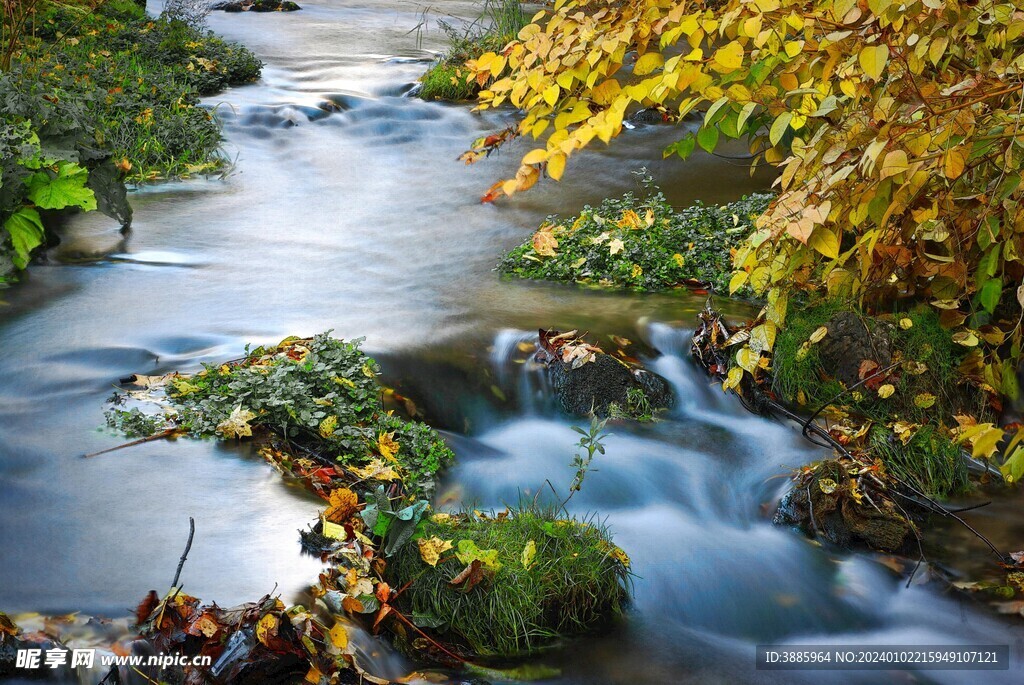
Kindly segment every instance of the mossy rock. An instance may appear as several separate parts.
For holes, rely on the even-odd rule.
[[[872,362],[880,368],[887,367],[892,361],[894,325],[868,317],[861,316],[851,311],[839,311],[826,322],[827,336],[820,341],[818,353],[823,371],[834,377],[848,387],[855,385],[861,379],[860,374],[861,365],[864,361]]]
[[[849,549],[865,548],[877,551],[892,552],[906,551],[914,526],[889,499],[876,500],[877,507],[866,501],[857,501],[848,485],[849,477],[843,464],[835,459],[819,463],[809,480],[794,487],[782,500],[774,518],[776,525],[795,525],[809,535],[822,538],[838,546]]]
[[[839,405],[879,424],[894,421],[955,425],[954,414],[968,414],[989,421],[991,413],[984,396],[958,370],[968,350],[952,341],[951,333],[940,325],[938,314],[927,308],[876,316],[861,315],[840,302],[823,302],[808,308],[791,312],[777,337],[772,360],[772,389],[781,400],[813,411],[829,404]],[[878,378],[858,386],[859,381],[870,374],[862,374],[861,366],[865,361],[877,364]],[[890,385],[892,392],[879,393],[881,384]]]
[[[388,562],[387,575],[397,588],[413,580],[400,597],[399,608],[425,629],[432,629],[441,639],[484,657],[509,657],[531,653],[549,646],[561,638],[596,631],[620,614],[628,599],[629,559],[611,540],[607,531],[594,523],[558,519],[553,511],[526,508],[496,517],[472,515],[435,515],[423,523],[419,545],[445,541],[453,547],[441,553],[435,567],[427,564],[418,545],[407,544]],[[483,560],[481,580],[475,584],[465,581],[453,585],[474,558]]]
[[[567,413],[584,416],[593,413],[600,418],[615,414],[638,418],[649,415],[654,411],[672,406],[673,396],[669,385],[665,379],[645,369],[633,368],[609,354],[598,353],[592,362],[583,364],[576,368],[558,359],[550,359],[547,364],[547,372],[560,407]]]

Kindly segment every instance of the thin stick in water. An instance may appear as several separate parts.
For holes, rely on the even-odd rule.
[[[180,575],[192,545],[195,530],[194,517],[189,517],[190,527],[190,531],[186,546],[180,558],[174,578],[171,585],[172,588],[177,588]]]

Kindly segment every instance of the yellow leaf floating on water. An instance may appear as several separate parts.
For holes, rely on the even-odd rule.
[[[400,449],[400,444],[394,440],[394,432],[381,433],[378,438],[378,449],[381,455],[386,459],[394,461],[396,456]]]
[[[421,557],[424,562],[433,567],[437,564],[442,553],[453,548],[452,542],[448,540],[443,540],[435,536],[430,538],[421,538],[417,541]]]
[[[255,413],[251,411],[242,409],[241,404],[232,411],[228,418],[218,424],[216,428],[217,432],[227,438],[235,437],[237,438],[252,436],[252,429],[248,421],[256,417]]]
[[[533,565],[537,551],[535,540],[529,540],[526,544],[522,553],[522,564],[524,568],[528,569]]]

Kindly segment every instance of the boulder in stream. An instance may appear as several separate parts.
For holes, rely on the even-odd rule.
[[[828,333],[819,343],[818,353],[823,369],[850,388],[862,379],[861,366],[864,361],[874,362],[880,369],[889,366],[892,360],[893,342],[893,325],[870,317],[863,316],[851,311],[842,311],[835,314],[826,324]]]
[[[602,418],[616,414],[639,418],[649,418],[654,411],[672,406],[673,396],[667,381],[654,373],[604,351],[575,337],[576,331],[565,333],[540,330],[541,347],[536,356],[536,360],[544,364],[554,393],[562,409],[569,414],[582,415],[594,414]]]
[[[892,499],[877,492],[868,495],[856,485],[849,472],[849,465],[838,459],[824,461],[802,472],[792,489],[782,500],[774,518],[774,524],[797,526],[809,535],[822,538],[843,548],[866,548],[877,551],[896,552],[904,551],[912,537],[913,525],[896,506]]]

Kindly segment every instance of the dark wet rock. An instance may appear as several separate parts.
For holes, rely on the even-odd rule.
[[[216,3],[210,7],[214,10],[219,10],[227,12],[241,12],[245,11],[260,12],[287,12],[296,11],[302,8],[298,4],[289,0],[227,0],[227,1]]]
[[[867,317],[861,316],[853,312],[838,312],[825,324],[829,332],[819,343],[818,353],[823,370],[849,387],[861,380],[860,369],[863,361],[869,360],[884,368],[892,362],[892,341],[894,330],[892,324]]]
[[[627,120],[631,123],[639,125],[652,125],[668,123],[665,114],[657,108],[650,107],[638,110],[629,116]]]
[[[851,493],[848,474],[840,461],[830,460],[818,464],[813,474],[798,483],[782,500],[774,518],[774,524],[796,526],[809,535],[822,538],[838,546],[849,549],[864,548],[887,552],[898,552],[906,550],[913,530],[912,525],[890,500],[874,497],[877,508],[865,499],[859,503]]]
[[[552,387],[562,409],[570,414],[585,415],[593,411],[597,416],[604,417],[609,415],[613,404],[626,411],[636,404],[637,392],[641,392],[652,409],[660,409],[671,406],[673,398],[668,383],[661,377],[647,370],[632,367],[608,354],[598,353],[592,362],[583,364],[574,369],[571,365],[556,358],[545,359]]]

